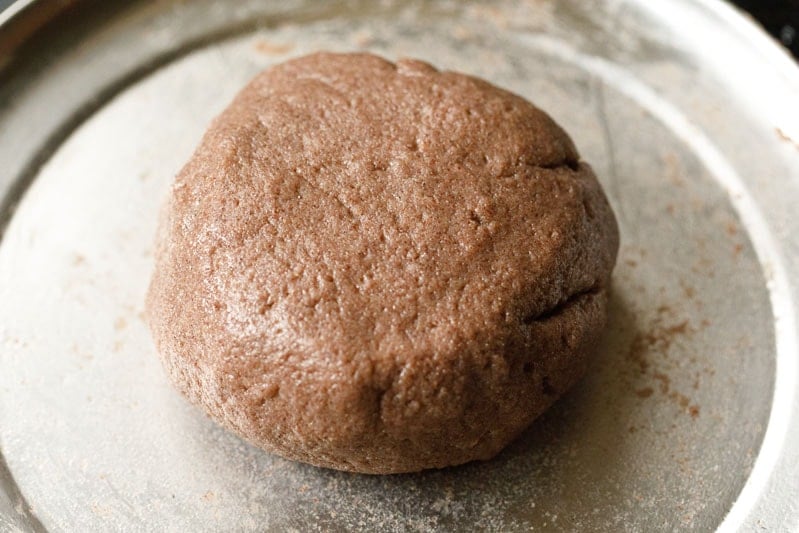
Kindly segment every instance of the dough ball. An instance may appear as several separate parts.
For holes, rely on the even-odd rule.
[[[325,467],[367,473],[397,473],[444,467],[494,456],[580,378],[605,323],[608,286],[618,247],[617,224],[591,168],[581,161],[571,139],[549,116],[522,98],[474,77],[438,70],[418,60],[401,60],[395,64],[372,55],[320,53],[288,61],[258,75],[211,125],[196,152],[175,179],[159,233],[155,268],[147,300],[151,330],[164,365],[175,386],[219,423],[258,446],[285,457]]]

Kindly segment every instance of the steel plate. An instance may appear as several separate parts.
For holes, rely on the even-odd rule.
[[[0,454],[0,531],[123,531],[455,530],[549,531],[798,530],[799,524],[799,411],[795,310],[799,297],[799,70],[777,46],[733,9],[715,0],[647,0],[413,1],[161,1],[153,2],[21,2],[0,17]],[[389,57],[416,56],[442,67],[477,74],[537,102],[566,127],[603,182],[621,224],[622,246],[613,285],[610,326],[588,377],[495,460],[413,475],[363,476],[318,469],[267,455],[217,427],[168,385],[141,317],[158,208],[174,174],[190,154],[207,124],[252,75],[276,61],[319,49],[373,51]]]

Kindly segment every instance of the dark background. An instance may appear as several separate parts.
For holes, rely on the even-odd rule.
[[[732,2],[751,14],[774,37],[792,52],[795,58],[799,58],[799,0],[733,0]],[[12,4],[15,0],[0,0],[0,12]],[[656,1],[670,1],[668,0],[652,0]]]
[[[799,0],[737,0],[732,2],[748,12],[764,26],[768,32],[785,46],[790,49],[795,58],[799,58]]]

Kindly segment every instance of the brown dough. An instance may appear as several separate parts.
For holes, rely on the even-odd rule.
[[[221,424],[258,446],[285,457],[335,469],[372,473],[408,472],[491,458],[581,377],[606,320],[607,286],[619,243],[615,219],[590,167],[580,161],[571,139],[543,112],[521,98],[468,75],[438,71],[421,61],[403,60],[394,64],[372,55],[320,53],[289,61],[259,74],[211,125],[199,148],[175,180],[159,236],[156,264],[147,302],[151,329],[166,370],[177,387]]]

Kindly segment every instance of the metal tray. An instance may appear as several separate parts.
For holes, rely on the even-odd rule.
[[[154,2],[22,1],[0,17],[0,331],[0,531],[24,531],[485,530],[798,530],[799,524],[799,414],[796,311],[799,294],[799,69],[773,42],[733,9],[715,0],[495,1],[258,1],[165,0]],[[173,391],[162,373],[141,314],[157,211],[170,180],[190,154],[208,122],[252,75],[274,62],[317,49],[370,50],[391,57],[416,55],[441,67],[474,73],[536,101],[566,127],[605,185],[621,225],[623,243],[613,285],[610,327],[587,378],[495,460],[415,475],[373,477],[322,470],[267,455],[218,428]]]

